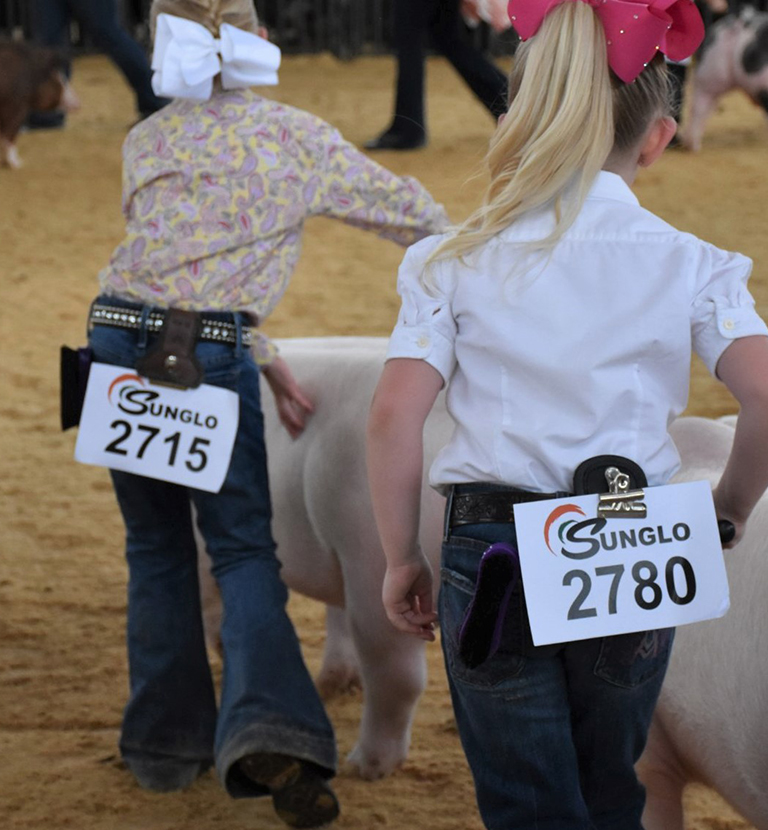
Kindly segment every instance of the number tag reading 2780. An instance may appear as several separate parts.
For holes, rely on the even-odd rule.
[[[537,646],[678,625],[723,616],[729,607],[728,583],[709,482],[698,481],[644,489],[647,518],[598,518],[598,495],[523,503],[514,508],[519,553],[533,640]]]
[[[177,389],[152,383],[129,368],[95,363],[91,367],[75,450],[75,460],[213,492],[220,490],[229,467],[239,420],[239,400],[236,392],[205,384],[193,389]]]

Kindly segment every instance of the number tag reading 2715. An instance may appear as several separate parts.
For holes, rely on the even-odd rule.
[[[709,482],[698,481],[644,489],[647,518],[598,518],[598,495],[523,503],[514,508],[519,553],[533,640],[536,646],[679,625],[722,616],[729,607],[728,584]]]
[[[178,389],[151,383],[130,368],[94,363],[91,367],[75,450],[75,460],[213,492],[220,490],[229,467],[239,420],[239,400],[236,393],[219,387],[204,384],[194,389]]]

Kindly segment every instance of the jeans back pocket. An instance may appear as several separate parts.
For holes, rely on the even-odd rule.
[[[675,632],[674,628],[661,629],[604,637],[594,671],[595,675],[615,685],[631,689],[665,671],[668,664]]]
[[[507,612],[503,625],[500,646],[493,656],[475,668],[469,668],[459,655],[459,634],[468,608],[474,596],[479,560],[489,543],[467,538],[454,537],[444,545],[439,604],[442,642],[447,666],[453,679],[477,687],[493,687],[520,673],[525,665],[525,658],[523,654],[523,633],[521,629],[521,594],[519,584],[513,593],[507,606]]]

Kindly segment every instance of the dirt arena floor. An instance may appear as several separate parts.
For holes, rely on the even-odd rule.
[[[7,830],[69,828],[76,830],[271,830],[282,827],[268,800],[234,802],[227,798],[211,774],[185,792],[161,796],[141,791],[121,767],[115,748],[127,684],[124,648],[125,578],[121,525],[106,471],[73,462],[74,432],[60,433],[58,421],[58,346],[84,344],[84,314],[96,290],[96,275],[123,234],[120,207],[120,145],[134,116],[132,95],[112,66],[100,56],[77,60],[73,76],[84,105],[63,131],[24,134],[18,144],[25,166],[19,171],[0,170],[0,464],[0,825]],[[768,318],[768,235],[766,229],[768,128],[762,115],[741,96],[729,96],[709,124],[702,153],[670,152],[635,185],[641,202],[681,228],[753,257],[757,266],[752,286],[762,314]],[[410,757],[403,768],[385,781],[363,783],[342,770],[336,783],[343,813],[336,826],[355,829],[428,827],[432,830],[480,830],[470,782],[453,724],[437,645],[429,649],[429,688],[419,707]],[[304,258],[286,297],[265,329],[274,336],[387,335],[396,315],[395,273],[402,251],[391,244],[325,219],[308,226]],[[465,183],[469,172],[479,167],[492,126],[488,117],[446,65],[436,60],[429,67],[430,148],[420,152],[379,156],[396,171],[418,176],[458,220],[478,197],[482,180]],[[394,66],[387,58],[365,58],[345,65],[325,56],[286,59],[276,96],[335,122],[351,141],[362,142],[387,124]],[[694,785],[686,794],[687,830],[747,830],[750,826],[709,789]],[[290,605],[311,669],[318,670],[323,639],[323,607],[295,596]],[[689,413],[713,417],[734,411],[733,399],[696,364]],[[350,695],[328,702],[343,758],[354,744],[361,704],[360,696]]]

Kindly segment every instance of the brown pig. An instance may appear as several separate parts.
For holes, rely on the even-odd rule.
[[[30,111],[52,111],[57,110],[70,111],[79,107],[79,101],[65,74],[66,63],[64,58],[54,51],[20,42],[1,42],[0,47],[0,166],[18,168],[21,164],[16,146],[16,139]]]

